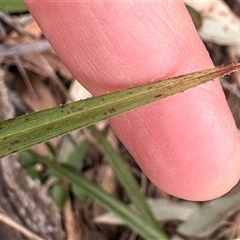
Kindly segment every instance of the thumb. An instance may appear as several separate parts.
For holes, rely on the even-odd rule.
[[[196,32],[189,16],[182,2],[104,2],[86,2],[72,3],[32,1],[28,0],[27,5],[46,36],[56,51],[77,79],[93,94],[97,95],[162,78],[170,77],[206,68],[212,67],[212,63],[203,45]],[[167,193],[190,200],[208,200],[219,196],[230,190],[237,182],[239,178],[239,137],[219,82],[215,81],[184,92],[141,108],[110,119],[110,123],[118,136],[131,153],[150,180]]]

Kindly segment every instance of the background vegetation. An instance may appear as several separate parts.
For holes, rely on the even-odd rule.
[[[89,128],[75,131],[63,137],[57,137],[44,144],[38,145],[17,155],[5,157],[0,161],[0,192],[1,196],[0,205],[0,235],[6,239],[169,239],[235,239],[239,237],[239,188],[238,184],[229,194],[216,200],[203,203],[184,201],[170,196],[158,189],[146,178],[122,144],[118,140],[105,120]],[[89,97],[89,93],[80,86],[55,54],[21,1],[8,2],[0,0],[0,7],[0,68],[0,107],[1,111],[0,118],[2,120],[34,111],[48,108],[71,101]],[[206,41],[207,37],[202,26],[208,15],[191,10],[196,25],[215,64],[220,65],[238,61],[238,44],[228,43],[223,46],[218,36],[212,42]],[[240,82],[237,72],[233,77],[227,77],[222,82],[229,105],[232,111],[238,127],[240,123],[239,106],[239,90]],[[230,14],[236,13],[236,19],[240,11],[240,4],[236,1],[218,1],[219,4],[228,4],[231,10]],[[228,27],[233,27],[230,22]],[[20,127],[16,132],[21,132]]]

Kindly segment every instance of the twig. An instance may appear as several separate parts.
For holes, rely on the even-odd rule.
[[[18,223],[4,214],[0,213],[0,221],[15,229],[19,231],[23,234],[29,238],[33,240],[44,240],[44,239],[40,237],[35,234]]]
[[[14,59],[16,65],[18,70],[22,77],[32,98],[37,99],[38,99],[37,95],[29,78],[26,72],[26,71],[19,60],[19,57],[15,56]]]
[[[0,57],[8,57],[17,56],[21,55],[34,53],[38,52],[49,51],[54,51],[48,41],[44,40],[35,40],[32,42],[21,43],[13,44],[0,44]]]

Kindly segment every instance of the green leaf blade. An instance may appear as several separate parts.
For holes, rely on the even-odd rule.
[[[41,162],[45,164],[54,171],[57,176],[67,180],[73,185],[74,185],[78,188],[82,188],[85,191],[92,197],[98,201],[101,205],[121,218],[124,222],[127,225],[146,239],[168,239],[167,235],[166,235],[154,226],[152,226],[149,222],[137,215],[135,211],[127,207],[119,201],[103,190],[95,186],[94,184],[83,178],[77,173],[75,171],[58,164],[50,160],[41,159]]]
[[[88,128],[93,136],[102,152],[105,156],[113,170],[114,170],[115,174],[127,193],[133,204],[134,204],[141,214],[143,218],[153,225],[157,226],[156,220],[155,219],[148,205],[145,197],[141,191],[139,186],[137,182],[126,163],[124,161],[118,153],[114,150],[110,144],[105,138],[101,132],[97,130],[98,129],[93,126],[92,126]]]
[[[39,143],[47,141],[53,138],[70,132],[77,129],[89,126],[101,120],[109,118],[144,105],[175,94],[204,83],[236,70],[240,67],[240,64],[239,64],[209,69],[172,78],[135,87],[84,100],[29,114],[12,119],[7,120],[0,123],[0,157],[6,156],[16,152],[24,150]]]

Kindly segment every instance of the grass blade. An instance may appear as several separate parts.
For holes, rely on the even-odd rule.
[[[135,87],[80,101],[33,113],[0,122],[0,157],[6,156],[16,152],[24,150],[39,143],[44,142],[57,136],[65,134],[77,129],[91,125],[99,121],[119,114],[172,95],[196,86],[236,70],[240,67],[240,63],[235,65],[232,65],[209,69],[172,78]]]
[[[74,185],[82,189],[87,192],[90,196],[96,200],[104,207],[115,214],[120,218],[132,229],[146,239],[168,239],[168,237],[156,227],[151,225],[148,221],[142,218],[135,212],[126,206],[106,192],[101,189],[97,187],[92,183],[82,177],[76,172],[64,166],[60,165],[49,159],[46,160],[41,158],[41,162],[48,166],[48,167],[52,169],[53,173],[62,179],[66,179],[69,183]]]
[[[155,218],[154,218],[146,199],[140,190],[139,186],[136,180],[133,176],[127,165],[121,157],[116,152],[105,138],[100,131],[97,130],[95,126],[92,126],[88,128],[90,130],[92,135],[97,142],[99,147],[113,169],[118,179],[124,188],[130,198],[132,202],[139,211],[144,219],[146,220],[153,225],[157,226]]]

